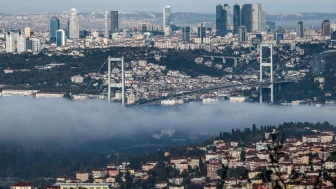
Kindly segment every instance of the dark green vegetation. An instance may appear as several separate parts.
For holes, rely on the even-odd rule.
[[[149,179],[145,182],[131,182],[131,177],[126,175],[129,180],[122,184],[122,188],[129,188],[133,186],[144,186],[144,188],[151,188],[156,181],[163,181],[168,177],[174,177],[178,174],[174,169],[164,167],[163,162],[168,161],[163,152],[169,149],[170,157],[201,157],[206,153],[196,148],[190,149],[184,144],[171,142],[168,138],[160,141],[153,139],[149,136],[138,136],[130,140],[128,138],[110,139],[103,139],[99,141],[81,142],[74,142],[67,144],[62,144],[54,142],[46,143],[42,144],[38,143],[30,145],[16,145],[5,142],[1,142],[0,149],[0,177],[18,177],[22,179],[30,180],[40,186],[46,182],[35,178],[44,177],[56,177],[62,175],[74,176],[76,171],[89,171],[95,168],[103,167],[107,164],[112,163],[116,163],[116,158],[115,153],[118,152],[120,160],[128,160],[131,164],[129,168],[140,169],[142,163],[153,160],[158,162],[158,166],[149,173]],[[302,136],[302,134],[311,134],[300,130],[306,127],[313,129],[335,131],[335,127],[326,122],[313,124],[311,123],[295,123],[291,122],[282,124],[278,126],[265,126],[257,127],[254,125],[250,128],[245,128],[244,130],[234,129],[230,132],[222,132],[218,137],[210,139],[204,142],[204,145],[212,144],[213,140],[217,139],[221,139],[226,142],[237,141],[245,146],[263,139],[265,132],[269,132],[276,128],[279,134],[283,134],[284,138],[296,136]],[[206,165],[201,163],[199,169],[191,169],[187,172],[181,173],[185,180],[184,184],[191,189],[193,185],[190,182],[192,175],[201,176],[206,176]],[[246,178],[247,170],[243,168],[237,168],[225,173],[228,177],[240,178],[240,176]],[[156,145],[130,150],[125,149],[135,144],[149,144],[156,144]]]

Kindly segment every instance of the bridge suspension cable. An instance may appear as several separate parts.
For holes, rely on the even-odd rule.
[[[91,85],[94,80],[95,79],[91,79],[90,83],[89,84],[86,88],[84,92],[82,93],[85,94],[88,89]],[[108,62],[108,58],[107,58],[100,68],[97,73],[99,73],[107,62]]]

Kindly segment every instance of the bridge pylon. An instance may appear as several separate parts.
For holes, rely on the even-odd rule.
[[[111,58],[109,55],[108,60],[108,104],[112,103],[111,102],[111,88],[121,88],[122,90],[122,106],[125,107],[125,79],[124,62],[124,57],[118,58]],[[121,74],[122,82],[120,83],[111,83],[111,77],[112,73],[111,72],[112,66],[112,62],[121,62],[122,73]]]
[[[260,44],[259,48],[260,56],[260,90],[260,104],[264,103],[263,102],[263,89],[266,88],[270,89],[271,91],[271,103],[274,103],[274,89],[273,66],[273,44]],[[270,68],[270,78],[271,84],[267,85],[262,85],[262,84],[264,81],[263,77],[264,73],[263,70],[264,66],[266,68]],[[264,52],[266,52],[269,51],[269,55],[267,54],[265,58],[264,56]]]

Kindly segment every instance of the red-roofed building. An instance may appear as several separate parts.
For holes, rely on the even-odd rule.
[[[26,182],[20,181],[22,182],[19,182],[11,186],[11,189],[35,189],[38,187],[33,186],[33,184]]]

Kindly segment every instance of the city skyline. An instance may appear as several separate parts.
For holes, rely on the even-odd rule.
[[[319,1],[319,9],[316,9],[316,2],[312,1],[297,0],[297,1],[284,0],[280,2],[273,1],[271,2],[264,0],[242,0],[238,1],[228,0],[224,2],[220,0],[213,0],[207,1],[195,0],[192,2],[183,2],[176,0],[165,0],[158,2],[154,2],[147,0],[143,2],[132,2],[128,0],[116,3],[112,1],[104,0],[100,0],[93,2],[89,1],[81,4],[74,0],[70,1],[60,0],[56,2],[48,2],[40,0],[36,0],[33,2],[29,2],[18,0],[13,0],[13,2],[4,4],[0,8],[0,13],[9,13],[32,12],[59,12],[67,10],[73,7],[75,7],[82,12],[89,12],[106,9],[106,7],[110,7],[115,10],[134,11],[149,11],[160,12],[163,6],[168,4],[174,7],[174,12],[190,12],[209,13],[213,13],[213,5],[226,3],[231,5],[238,4],[259,3],[263,4],[264,10],[271,12],[294,12],[301,13],[308,12],[331,13],[335,12],[336,1],[330,0],[323,0]],[[147,3],[151,3],[151,6],[145,6]],[[284,6],[289,4],[293,6],[286,6],[286,9]],[[303,3],[306,6],[302,6]]]

